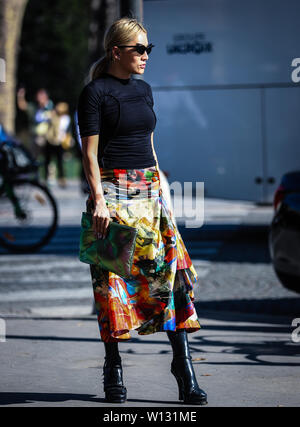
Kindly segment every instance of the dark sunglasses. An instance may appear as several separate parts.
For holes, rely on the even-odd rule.
[[[152,44],[152,43],[147,46],[147,47],[141,44],[133,45],[120,45],[116,47],[132,47],[136,48],[133,50],[136,51],[140,54],[142,55],[146,50],[147,54],[150,54],[152,49],[155,45]]]

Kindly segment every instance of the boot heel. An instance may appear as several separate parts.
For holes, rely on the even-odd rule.
[[[179,395],[178,399],[180,400],[184,400],[183,389],[183,384],[180,378],[178,377],[177,376],[174,371],[171,370],[171,372],[174,376],[177,382]]]
[[[177,356],[173,361],[171,365],[171,372],[176,379],[178,385],[179,395],[179,400],[183,400],[183,403],[191,404],[195,404],[206,405],[207,403],[207,396],[205,392],[201,389],[199,387],[196,380],[194,372],[190,378],[191,372],[189,371],[181,371],[175,368],[176,364],[174,364],[176,359],[186,359],[186,363],[192,359],[191,357],[183,357]],[[184,378],[189,378],[193,379],[193,383],[187,389],[185,386]]]

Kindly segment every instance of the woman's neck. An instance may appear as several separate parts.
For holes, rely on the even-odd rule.
[[[110,67],[107,71],[107,73],[112,75],[120,79],[126,80],[131,78],[131,73],[129,73],[120,69],[121,68],[116,68]]]

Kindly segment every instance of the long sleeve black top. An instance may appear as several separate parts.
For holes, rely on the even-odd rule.
[[[151,86],[143,80],[131,77],[127,79],[121,79],[105,72],[101,77],[93,80],[84,87],[79,96],[77,109],[78,113],[78,124],[81,137],[99,135],[98,160],[100,166],[106,168],[141,169],[156,165],[151,143],[151,134],[155,128],[157,119],[153,107],[154,103]]]

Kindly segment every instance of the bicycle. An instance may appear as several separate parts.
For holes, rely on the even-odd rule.
[[[33,159],[30,152],[23,146],[21,142],[9,135],[0,124],[0,245],[12,252],[21,253],[35,252],[50,241],[56,230],[58,222],[58,211],[56,202],[48,187],[39,181],[39,177],[38,170],[41,163]]]

